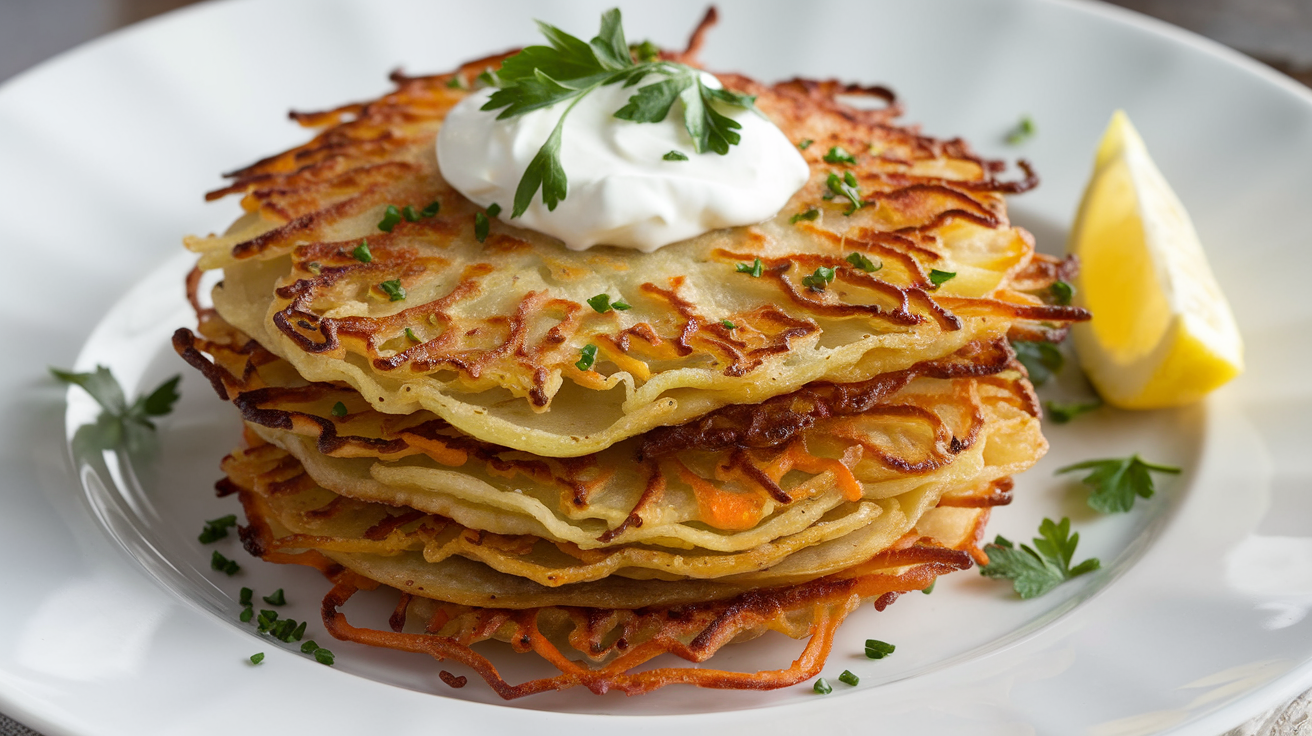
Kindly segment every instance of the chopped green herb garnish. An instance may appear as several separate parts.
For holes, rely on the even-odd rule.
[[[169,414],[180,395],[176,389],[182,376],[174,376],[156,387],[151,393],[139,396],[132,405],[128,405],[123,390],[108,368],[99,364],[92,373],[74,373],[50,367],[50,372],[56,379],[82,387],[102,408],[99,424],[103,433],[99,438],[108,446],[116,446],[125,440],[129,450],[136,450],[146,446],[148,434],[156,428],[150,418]]]
[[[252,620],[254,613],[253,607],[247,604],[246,606],[239,615],[239,620],[244,623],[248,623]]]
[[[728,319],[723,319],[725,320],[721,320],[720,324],[727,329],[732,330],[736,329],[736,325]]]
[[[660,49],[653,43],[649,40],[645,40],[638,44],[630,45],[630,53],[640,62],[646,63],[658,60],[660,56]]]
[[[396,206],[389,204],[386,208],[382,220],[377,224],[377,228],[381,231],[386,232],[392,232],[394,228],[402,219],[402,215]]]
[[[201,543],[206,544],[211,543],[228,535],[227,528],[236,526],[237,522],[236,515],[230,515],[207,521],[203,529],[198,538]]]
[[[865,643],[865,655],[871,659],[882,659],[892,654],[896,650],[896,646],[880,640],[872,639],[868,639]]]
[[[253,590],[247,587],[242,587],[240,590],[239,603],[244,606],[248,606],[252,604]]]
[[[299,624],[293,619],[282,619],[271,629],[270,633],[273,637],[286,643],[290,643]]]
[[[305,264],[305,269],[315,276],[321,275],[322,267],[320,263],[312,261]]]
[[[658,74],[661,80],[638,88],[614,117],[638,123],[657,123],[664,120],[676,101],[681,102],[685,127],[698,154],[713,151],[724,155],[738,141],[740,124],[716,110],[717,104],[754,109],[754,98],[724,89],[714,89],[705,85],[700,71],[686,65],[655,59],[635,63],[622,29],[620,10],[611,8],[602,15],[600,33],[588,43],[547,24],[537,24],[551,46],[530,46],[503,61],[500,70],[489,80],[498,87],[482,110],[501,110],[498,119],[505,119],[560,103],[568,103],[556,125],[527,168],[516,190],[512,218],[521,217],[541,189],[543,203],[552,211],[567,196],[567,180],[560,157],[563,128],[569,113],[581,98],[602,86],[620,83],[627,87],[638,85],[647,75]]]
[[[252,664],[257,665],[261,663],[265,659],[265,654],[261,652],[251,655],[249,659]]]
[[[497,79],[489,69],[486,69],[476,77],[476,82],[479,88],[482,88],[497,85]]]
[[[1147,499],[1154,495],[1155,490],[1150,471],[1171,474],[1181,474],[1181,468],[1150,463],[1142,460],[1137,454],[1126,458],[1091,460],[1059,468],[1055,473],[1060,474],[1084,470],[1091,471],[1081,482],[1093,489],[1086,501],[1090,507],[1103,513],[1114,513],[1130,511],[1137,496]]]
[[[625,302],[621,301],[616,301],[611,303],[612,309],[619,311],[627,311],[633,307]]]
[[[864,204],[862,197],[857,187],[855,178],[849,170],[844,177],[840,178],[837,174],[833,173],[828,174],[827,185],[831,194],[835,196],[843,196],[849,200],[850,206],[844,212],[845,217],[851,215]]]
[[[379,288],[388,296],[390,301],[398,301],[406,299],[406,292],[399,279],[394,279],[378,283]]]
[[[1098,558],[1090,558],[1071,569],[1070,565],[1079,539],[1079,533],[1070,534],[1070,519],[1064,517],[1059,524],[1045,518],[1039,528],[1040,536],[1033,539],[1034,547],[1022,544],[1018,549],[1008,540],[999,535],[993,543],[985,545],[984,550],[989,558],[989,563],[980,567],[980,574],[993,579],[1010,579],[1017,594],[1024,599],[1033,598],[1048,592],[1064,581],[1101,568]]]
[[[240,570],[238,563],[228,559],[216,550],[212,553],[211,562],[211,569],[222,572],[230,576],[233,575]]]
[[[859,252],[853,252],[844,259],[849,263],[860,270],[867,272],[874,272],[883,269],[883,263],[876,264],[863,254]]]
[[[838,678],[841,682],[853,686],[859,685],[859,677],[849,670],[845,670]]]
[[[314,650],[313,653],[315,660],[322,664],[331,666],[334,664],[335,660],[333,653],[327,649],[322,647]]]
[[[631,309],[631,306],[621,300],[612,303],[608,294],[602,293],[590,298],[585,301],[597,312],[603,314],[613,309],[623,311]]]
[[[1100,408],[1104,403],[1099,399],[1086,402],[1059,402],[1050,400],[1043,403],[1048,415],[1055,423],[1064,424],[1083,414]]]
[[[935,288],[939,287],[944,283],[955,278],[957,272],[949,272],[936,269],[932,269],[929,275],[930,280]]]
[[[763,272],[763,262],[759,257],[754,259],[753,264],[736,264],[736,273],[745,273],[755,278],[759,278]]]
[[[670,161],[687,161],[690,159],[686,155],[676,150],[672,150],[663,155],[663,160]]]
[[[805,150],[815,142],[811,139],[804,139],[797,144],[800,150]]]
[[[261,598],[267,603],[271,605],[278,606],[286,605],[284,590],[280,587],[272,594]]]
[[[1074,287],[1070,284],[1062,280],[1057,280],[1051,285],[1049,290],[1055,303],[1059,305],[1066,306],[1071,304],[1074,293]]]
[[[832,686],[823,678],[818,678],[813,685],[813,692],[820,694],[828,694],[832,692]]]
[[[476,240],[481,243],[485,242],[490,232],[490,221],[487,215],[483,211],[475,212],[474,221],[475,219],[474,229]]]
[[[811,207],[806,210],[793,215],[790,219],[790,224],[795,224],[800,221],[814,221],[820,216],[820,210],[814,207]]]
[[[290,636],[290,640],[300,641],[304,635],[308,622],[302,621],[294,630]]]
[[[921,591],[924,594],[928,595],[933,592],[936,585],[937,579],[931,581],[931,583]]]
[[[1032,383],[1036,386],[1042,385],[1051,378],[1053,374],[1060,371],[1064,364],[1064,356],[1058,347],[1050,343],[1029,341],[1013,340],[1010,344],[1016,353],[1017,358],[1025,367]]]
[[[812,274],[802,278],[802,284],[814,292],[821,292],[825,290],[827,284],[833,282],[835,275],[835,269],[827,267],[818,267]]]
[[[581,357],[575,364],[578,369],[584,371],[591,370],[595,363],[598,349],[596,345],[592,344],[588,344],[581,349],[580,353]]]
[[[344,403],[339,401],[335,403],[330,412],[335,417],[341,418],[347,416],[348,412],[347,408]]]
[[[273,625],[278,621],[278,614],[274,611],[266,609],[261,609],[256,619],[258,630],[262,633],[268,632]]]
[[[412,342],[418,343],[423,341],[415,334],[412,328],[406,327],[404,330],[405,337]]]
[[[829,150],[823,157],[824,162],[832,164],[856,164],[855,158],[843,148],[839,146],[832,146]]]
[[[406,205],[401,211],[404,218],[407,222],[417,222],[420,218],[419,214],[412,205]]]
[[[465,89],[466,86],[462,78],[458,74],[454,74],[448,81],[446,84],[446,88],[459,89]]]
[[[301,645],[300,649],[302,653],[310,654],[319,649],[319,647],[314,640],[308,640]]]
[[[362,240],[361,242],[352,252],[353,257],[358,261],[364,263],[369,263],[373,261],[373,257],[368,246],[367,240]]]
[[[419,215],[424,218],[430,218],[436,216],[440,211],[440,201],[434,200],[422,209]]]
[[[502,210],[501,206],[497,203],[493,203],[487,207],[486,210],[488,217],[493,218],[498,217]]]
[[[1030,117],[1027,115],[1022,117],[1015,128],[1008,134],[1006,139],[1009,144],[1016,145],[1021,143],[1033,136],[1036,131],[1035,125]]]

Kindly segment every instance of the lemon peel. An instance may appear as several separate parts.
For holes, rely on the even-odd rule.
[[[1242,342],[1232,312],[1214,277],[1188,213],[1148,154],[1147,147],[1123,110],[1115,112],[1100,142],[1093,172],[1080,205],[1067,249],[1082,261],[1074,303],[1092,310],[1092,322],[1074,326],[1073,335],[1082,367],[1101,396],[1115,406],[1132,409],[1162,408],[1193,403],[1243,372]]]

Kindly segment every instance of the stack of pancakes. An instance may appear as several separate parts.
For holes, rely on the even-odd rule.
[[[1072,266],[1035,254],[1029,234],[1009,225],[1002,196],[1035,184],[997,180],[998,165],[976,157],[964,142],[934,140],[892,123],[899,111],[888,90],[797,80],[767,87],[736,75],[720,75],[726,87],[756,96],[759,109],[802,147],[813,176],[776,217],[759,225],[719,230],[645,254],[605,246],[574,253],[553,239],[493,218],[484,238],[475,230],[481,211],[442,180],[433,154],[436,130],[490,58],[438,77],[394,77],[398,90],[378,100],[294,118],[320,131],[310,143],[233,173],[232,185],[209,196],[242,193],[246,214],[225,235],[187,239],[201,261],[189,281],[200,327],[175,334],[175,348],[242,412],[246,425],[242,446],[223,460],[222,490],[239,493],[247,515],[246,547],[266,559],[317,566],[335,583],[324,602],[325,626],[336,636],[465,662],[505,697],[573,686],[641,692],[679,681],[713,687],[770,688],[806,680],[819,672],[839,621],[865,599],[879,607],[977,559],[990,507],[1010,501],[1011,476],[1033,464],[1046,450],[1032,390],[1007,338],[1058,339],[1083,310],[1051,303],[1048,287]],[[769,630],[811,639],[793,666],[758,674],[642,664],[665,652],[699,663],[724,644]],[[513,685],[470,646],[488,638],[539,653],[561,674]],[[383,585],[401,592],[386,629],[356,628],[338,610],[355,591]],[[864,206],[830,195],[829,175],[852,173]],[[196,299],[202,273],[223,269],[210,309]],[[854,110],[838,100],[855,94],[883,101],[878,110]],[[823,161],[835,145],[854,156],[855,165]],[[629,308],[599,310],[600,294]]]

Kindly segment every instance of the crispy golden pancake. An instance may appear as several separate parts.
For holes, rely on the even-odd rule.
[[[996,180],[994,165],[976,157],[962,141],[938,141],[890,123],[897,108],[863,112],[841,105],[836,96],[870,91],[800,80],[767,87],[730,74],[720,77],[727,87],[757,95],[757,104],[792,140],[814,140],[804,151],[813,176],[777,217],[755,226],[720,230],[646,254],[604,247],[574,253],[548,237],[496,220],[484,243],[474,236],[475,207],[447,185],[437,171],[433,142],[444,115],[464,95],[443,76],[397,79],[399,90],[373,102],[300,118],[322,130],[312,142],[239,171],[227,192],[242,192],[248,215],[225,236],[187,239],[204,269],[225,269],[213,301],[222,317],[287,361],[308,381],[342,381],[354,387],[375,410],[396,415],[427,410],[473,438],[543,456],[570,457],[593,453],[659,426],[682,424],[727,405],[757,403],[817,381],[856,383],[952,354],[967,346],[1088,316],[1082,310],[1049,304],[1015,286],[1035,263],[1031,236],[1008,223],[1002,193],[1032,186]],[[828,198],[827,178],[834,172],[856,177],[865,206],[853,209],[844,197]],[[389,233],[378,230],[388,206],[413,208]],[[633,307],[600,313],[587,302],[601,293]],[[827,164],[822,157],[835,144],[855,155],[855,165]],[[587,346],[597,350],[594,365],[579,362]],[[816,269],[834,269],[831,282],[813,279]],[[813,207],[820,213],[813,221],[791,219]],[[434,201],[441,209],[434,217],[417,214]],[[381,284],[396,281],[403,291],[385,292]],[[937,286],[934,272],[956,274]]]

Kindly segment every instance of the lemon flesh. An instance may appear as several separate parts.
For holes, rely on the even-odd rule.
[[[1189,215],[1149,156],[1145,144],[1123,111],[1116,112],[1103,136],[1067,249],[1081,259],[1075,303],[1092,311],[1091,322],[1075,326],[1073,334],[1082,367],[1101,396],[1115,406],[1134,409],[1162,408],[1192,403],[1237,376],[1243,370],[1242,343],[1234,317],[1210,269]]]

